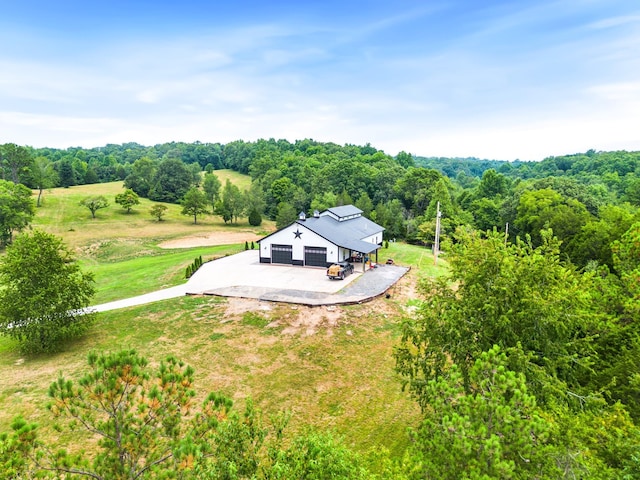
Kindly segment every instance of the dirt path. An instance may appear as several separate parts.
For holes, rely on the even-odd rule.
[[[188,248],[206,246],[224,245],[256,241],[263,237],[250,231],[239,231],[237,232],[213,232],[206,234],[189,236],[163,242],[159,244],[160,248],[170,249],[179,248]]]

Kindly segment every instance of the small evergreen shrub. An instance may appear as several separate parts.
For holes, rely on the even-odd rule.
[[[195,258],[192,264],[186,267],[185,274],[185,278],[188,279],[202,266],[204,262],[203,261],[202,256],[200,256]]]
[[[251,226],[260,226],[262,222],[262,218],[259,212],[255,210],[251,210],[250,215],[249,213],[248,221]]]

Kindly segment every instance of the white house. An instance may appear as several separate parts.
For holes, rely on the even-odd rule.
[[[333,207],[321,213],[315,211],[313,217],[307,218],[303,212],[297,221],[259,240],[260,263],[267,263],[326,267],[336,262],[347,260],[353,257],[370,257],[375,252],[377,262],[377,251],[382,245],[384,228],[363,216],[361,210],[351,205]]]

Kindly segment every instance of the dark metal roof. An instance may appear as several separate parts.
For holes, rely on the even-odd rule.
[[[378,249],[379,245],[369,242],[364,241],[361,239],[383,232],[385,228],[362,216],[361,210],[351,205],[330,208],[318,217],[307,218],[304,220],[298,220],[287,226],[262,238],[260,242],[284,229],[294,224],[298,224],[306,228],[324,238],[337,246],[361,253],[370,253]],[[337,217],[342,218],[356,215],[356,217],[339,221],[331,215],[327,215],[326,212],[330,212]]]
[[[331,213],[337,217],[340,218],[346,217],[354,215],[362,215],[363,211],[352,205],[343,205],[345,206],[340,206],[327,209],[326,211]]]
[[[361,216],[340,222],[331,216],[325,215],[318,217],[308,218],[303,222],[297,222],[317,234],[337,245],[344,248],[363,253],[369,253],[377,249],[378,245],[370,242],[362,241],[361,239],[384,231],[384,228],[370,220]]]

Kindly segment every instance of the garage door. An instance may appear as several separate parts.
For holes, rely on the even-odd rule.
[[[315,266],[326,267],[326,248],[322,247],[305,247],[304,251],[305,265],[310,266]]]
[[[277,245],[273,244],[271,248],[271,259],[272,263],[285,264],[292,264],[292,245]]]

